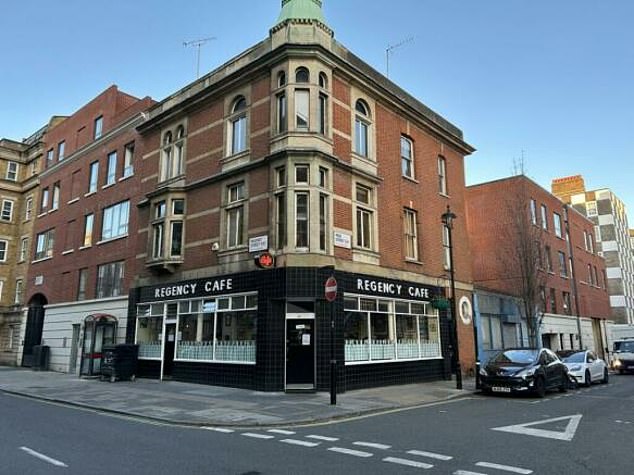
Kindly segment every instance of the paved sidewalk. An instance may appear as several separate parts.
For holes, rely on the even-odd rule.
[[[0,391],[112,413],[116,413],[174,424],[205,426],[285,426],[321,422],[441,401],[467,396],[474,391],[474,380],[466,379],[463,390],[455,390],[455,381],[442,381],[350,391],[337,395],[337,405],[331,407],[329,393],[297,394],[273,393],[177,382],[163,382],[147,379],[139,379],[135,382],[121,381],[114,383],[102,382],[97,379],[82,379],[72,375],[50,372],[37,372],[26,369],[0,367]]]

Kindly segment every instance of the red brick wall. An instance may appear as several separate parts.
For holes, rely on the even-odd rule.
[[[135,130],[131,127],[77,159],[71,157],[76,147],[70,146],[69,136],[83,124],[90,130],[89,138],[92,142],[94,118],[102,114],[104,118],[104,133],[118,125],[111,120],[117,112],[116,107],[121,93],[113,86],[55,128],[46,138],[46,149],[57,145],[65,137],[67,141],[65,160],[40,178],[41,188],[49,188],[49,210],[52,197],[53,184],[59,181],[61,190],[58,210],[39,215],[34,223],[34,233],[31,245],[33,250],[37,242],[37,234],[52,228],[56,229],[53,258],[34,263],[30,266],[27,287],[27,300],[36,293],[44,293],[49,303],[55,303],[75,300],[77,296],[79,269],[89,268],[86,290],[86,299],[95,298],[97,265],[125,259],[124,295],[135,272],[135,254],[138,223],[136,205],[140,200],[140,184],[141,142]],[[100,244],[103,208],[130,199],[130,216],[128,226],[128,237]],[[134,165],[136,174],[124,180],[119,180],[123,175],[124,147],[131,142],[135,143]],[[119,113],[119,120],[125,121],[151,105],[152,101],[148,98],[131,103],[130,96],[126,96],[127,115]],[[104,189],[107,166],[107,154],[117,151],[117,167],[115,184]],[[83,243],[84,229],[84,216],[94,212],[92,247],[79,249]],[[88,196],[89,166],[94,161],[99,161],[99,182],[97,192]],[[80,190],[79,199],[71,204],[72,178],[75,171],[80,181],[74,188]],[[44,275],[44,285],[34,286],[35,276]],[[73,252],[63,255],[64,251],[70,248],[66,243],[72,243]],[[40,202],[35,205],[35,212],[40,213]],[[68,225],[73,220],[75,225]]]
[[[516,202],[524,196],[527,225],[532,226],[528,221],[530,216],[529,201],[532,197],[536,202],[537,216],[537,226],[541,223],[541,205],[545,204],[547,208],[548,230],[541,232],[542,250],[546,245],[550,246],[554,273],[545,272],[547,296],[550,288],[555,289],[558,313],[563,313],[562,291],[570,292],[574,314],[574,295],[570,273],[567,278],[560,275],[558,252],[564,252],[567,261],[570,256],[565,239],[555,236],[553,221],[553,211],[562,216],[562,236],[564,236],[564,203],[530,180],[522,177],[514,177],[496,181],[467,188],[467,218],[473,261],[474,283],[478,286],[500,292],[517,295],[516,285],[518,273],[503,256],[516,250],[518,245],[511,241],[512,212],[516,204],[506,205],[510,202]],[[605,289],[586,285],[587,264],[596,265],[598,273],[602,276],[605,264],[602,258],[585,250],[583,242],[583,230],[594,234],[592,222],[573,210],[569,210],[570,232],[580,306],[581,316],[606,317],[609,313],[609,298]]]

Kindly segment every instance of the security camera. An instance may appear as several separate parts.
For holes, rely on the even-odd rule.
[[[218,242],[214,242],[211,247],[212,251],[218,251],[220,247]]]

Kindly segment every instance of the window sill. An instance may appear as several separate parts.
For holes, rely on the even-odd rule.
[[[116,183],[116,179],[114,182],[108,183],[102,186],[101,189],[103,190],[111,187],[115,185]]]
[[[38,259],[32,261],[31,264],[34,264],[42,262],[49,260],[50,260],[54,257],[52,256],[48,256],[50,257],[46,257]]]
[[[49,214],[50,214],[54,212],[58,211],[59,208],[57,207],[58,208],[53,208],[46,213]]]
[[[84,246],[80,246],[79,249],[80,251],[83,250],[89,249],[93,246],[91,245],[86,245]]]
[[[74,251],[74,249],[72,249],[64,251],[60,254],[64,255],[68,255],[73,253]]]
[[[78,202],[80,199],[81,198],[77,197],[75,198],[74,198],[67,202],[68,205]]]
[[[36,216],[38,217],[36,218],[41,218],[47,215],[47,213],[48,212],[44,211],[42,212]]]
[[[97,242],[96,245],[100,245],[108,243],[122,239],[124,239],[128,237],[128,236],[127,232],[126,234],[103,240]]]
[[[88,197],[96,194],[97,193],[96,189],[95,191],[91,191],[85,194],[84,193],[84,197]]]
[[[446,193],[438,192],[438,195],[445,198],[450,199],[450,195],[449,195]]]
[[[406,257],[405,260],[406,263],[418,265],[422,266],[423,264],[423,262],[416,259]]]
[[[406,175],[402,175],[402,178],[406,180],[416,184],[420,184],[420,182],[416,179],[414,177],[410,177]]]
[[[367,162],[375,166],[377,165],[377,163],[375,159],[369,156],[367,156],[361,155],[354,151],[352,151],[351,154],[354,158]]]
[[[239,159],[240,158],[248,156],[250,153],[250,149],[248,148],[244,150],[233,154],[228,155],[222,158],[223,163],[224,162],[228,162]]]
[[[131,174],[120,177],[118,181],[121,182],[131,178],[134,176],[134,173],[131,173]]]

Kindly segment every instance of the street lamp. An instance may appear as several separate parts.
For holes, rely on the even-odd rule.
[[[441,218],[447,233],[447,246],[449,250],[449,267],[451,287],[451,307],[452,339],[452,355],[453,363],[456,373],[456,389],[462,389],[462,376],[459,356],[457,315],[455,283],[452,234],[453,222],[457,217],[451,210],[449,205],[447,205],[447,211],[441,215]]]

